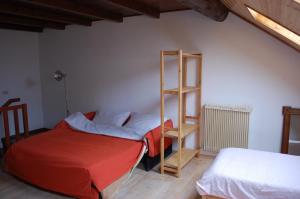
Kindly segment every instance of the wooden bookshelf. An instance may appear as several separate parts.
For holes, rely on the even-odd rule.
[[[160,86],[161,94],[161,124],[162,128],[161,135],[161,165],[160,169],[162,174],[166,171],[172,173],[176,176],[179,177],[182,169],[191,159],[198,155],[200,151],[199,148],[195,149],[188,149],[184,147],[184,142],[186,137],[192,133],[196,133],[200,135],[201,107],[201,82],[202,60],[202,55],[197,53],[183,53],[181,49],[176,51],[161,51],[161,65],[160,69],[161,75],[161,88]],[[164,99],[167,94],[177,95],[178,99],[178,128],[164,128],[164,117],[165,101]],[[178,88],[166,89],[164,87],[164,79],[165,67],[164,60],[165,56],[176,56],[178,59]],[[187,86],[187,69],[188,71],[187,60],[190,59],[197,59],[197,81],[196,85],[192,86]],[[164,141],[165,137],[169,137],[177,139],[178,147],[177,151],[165,160],[164,157]],[[190,116],[186,115],[187,105],[187,95],[192,92],[196,93],[196,101],[197,103],[196,108],[197,116]],[[193,123],[188,123],[187,120],[192,120]],[[200,136],[195,136],[199,138]]]
[[[181,158],[180,167],[184,167],[198,152],[198,150],[188,149],[183,149],[181,152]],[[165,167],[178,168],[178,152],[173,153],[170,157],[165,160]]]
[[[182,129],[181,138],[184,138],[191,133],[196,132],[194,131],[198,130],[199,126],[195,124],[182,124]],[[170,130],[167,129],[164,134],[165,137],[178,138],[179,134],[178,129]]]
[[[183,87],[181,92],[184,93],[194,92],[200,90],[200,87],[196,87],[188,86],[187,87]],[[179,89],[177,88],[173,88],[175,89],[170,89],[164,90],[164,94],[176,94],[176,96],[179,92]]]

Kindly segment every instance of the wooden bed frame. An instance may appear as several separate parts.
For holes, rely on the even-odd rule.
[[[127,173],[117,180],[110,185],[99,194],[99,199],[107,199],[111,198],[116,194],[117,194],[120,188],[124,185],[125,185],[130,173],[129,172]],[[149,156],[149,152],[147,152],[142,159],[141,162],[143,165],[145,170],[148,171],[150,170],[160,162],[160,154],[156,155],[157,156],[151,157]],[[169,156],[172,152],[172,143],[166,150],[165,148],[165,154],[164,152],[165,157]],[[214,199],[212,198],[206,198],[209,199]]]
[[[127,181],[130,174],[130,172],[129,172],[125,174],[120,178],[114,182],[106,188],[101,192],[99,194],[99,199],[108,199],[112,198],[115,194],[117,194],[119,190],[122,186],[126,184],[126,180]]]
[[[127,173],[117,180],[110,185],[99,194],[99,199],[107,199],[112,198],[116,193],[117,195],[118,191],[121,187],[121,186],[126,184],[126,180],[128,179],[129,172]],[[150,170],[160,162],[160,154],[156,155],[157,156],[151,157],[149,155],[149,150],[144,156],[141,161],[145,170],[148,171]],[[166,149],[165,150],[165,157],[169,156],[172,152],[172,144]]]

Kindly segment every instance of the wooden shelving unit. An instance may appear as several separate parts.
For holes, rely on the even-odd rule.
[[[188,149],[184,147],[184,141],[187,136],[192,133],[197,133],[199,139],[200,135],[201,107],[201,82],[202,60],[202,54],[183,53],[182,50],[177,50],[175,51],[161,51],[161,60],[160,64],[161,82],[161,124],[162,128],[161,135],[161,173],[170,172],[174,174],[178,177],[180,176],[181,170],[192,158],[199,155],[200,149]],[[165,104],[164,99],[167,94],[178,95],[178,128],[164,128],[164,114]],[[178,59],[178,88],[169,89],[165,89],[164,86],[165,82],[164,78],[165,66],[164,62],[165,56],[176,56]],[[197,69],[198,73],[197,78],[197,84],[194,86],[187,86],[187,72],[188,68],[187,63],[189,58],[193,59],[197,59]],[[169,137],[177,139],[178,145],[178,150],[165,160],[164,157],[164,141],[165,137]],[[196,116],[187,116],[186,112],[187,102],[187,95],[192,92],[196,92],[197,104],[196,106],[197,112]],[[193,123],[187,123],[187,119],[193,121]]]

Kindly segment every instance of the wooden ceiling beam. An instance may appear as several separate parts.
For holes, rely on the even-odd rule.
[[[43,30],[43,28],[39,27],[31,27],[18,25],[12,24],[0,23],[0,29],[4,29],[15,30],[22,31],[37,32],[42,32]]]
[[[99,19],[104,19],[116,22],[123,22],[123,17],[121,14],[113,13],[103,9],[98,8],[92,8],[74,1],[74,2],[63,0],[22,0],[22,2],[50,8],[60,10],[67,12],[69,12],[80,15],[86,16],[95,17]]]
[[[139,0],[108,0],[109,2],[118,6],[119,6],[135,11],[148,16],[155,18],[159,18],[160,16],[160,11],[159,9],[152,6],[148,4],[144,3]]]
[[[19,25],[32,27],[51,28],[53,29],[64,30],[66,24],[54,22],[49,21],[45,21],[34,19],[22,17],[20,17],[12,15],[8,15],[0,14],[0,23],[4,23],[11,24]]]
[[[91,26],[91,21],[87,19],[85,19],[75,16],[63,14],[56,12],[52,12],[45,10],[33,8],[31,8],[22,4],[15,2],[1,2],[0,5],[0,13],[10,14],[20,16],[32,18],[49,21],[64,23],[71,24],[75,24],[87,26]]]
[[[229,11],[227,7],[219,0],[176,0],[186,6],[191,8],[212,19],[216,21],[222,22],[223,21],[227,18]]]

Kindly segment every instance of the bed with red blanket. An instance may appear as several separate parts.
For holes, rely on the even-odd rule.
[[[86,133],[74,130],[69,127],[67,123],[63,121],[58,124],[54,129],[42,134],[36,135],[13,144],[5,154],[5,169],[13,175],[25,181],[42,188],[78,198],[98,198],[100,193],[107,189],[111,184],[119,179],[131,170],[136,163],[143,147],[144,142],[113,137]],[[148,145],[148,155],[154,157],[159,154],[160,128],[158,127],[146,134]],[[168,119],[166,126],[172,127],[172,122]],[[94,114],[87,114],[87,118],[91,119]],[[170,146],[172,140],[169,140],[166,147]]]

